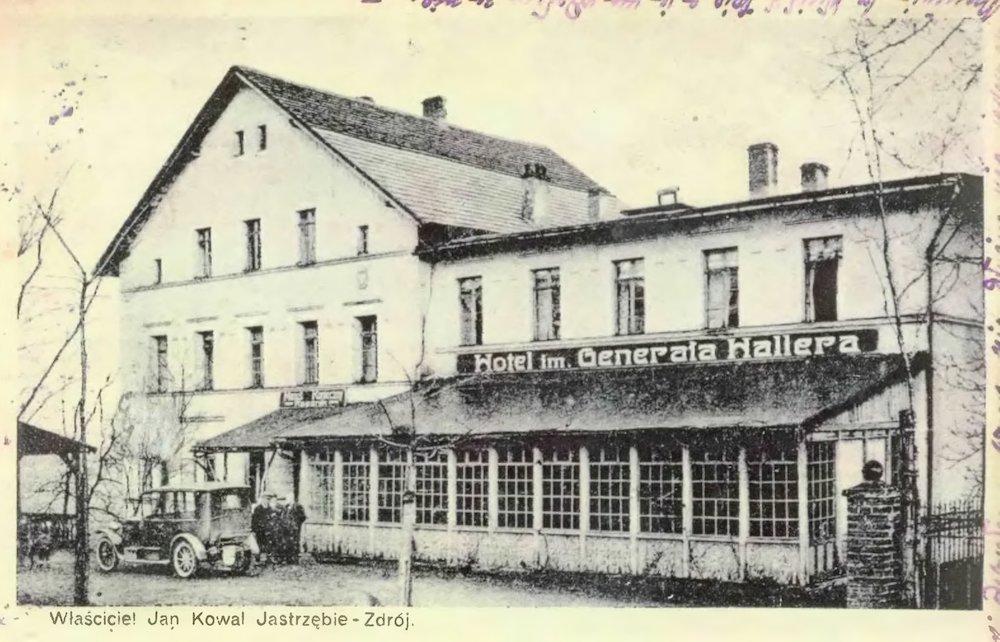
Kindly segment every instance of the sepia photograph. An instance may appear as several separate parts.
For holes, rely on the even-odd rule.
[[[765,16],[765,2],[748,19],[667,3],[362,3],[341,15],[174,15],[161,11],[62,16],[15,10],[0,47],[13,98],[0,107],[11,152],[0,159],[0,196],[16,236],[5,246],[16,281],[16,374],[10,396],[16,417],[16,563],[16,604],[31,607],[197,607],[214,617],[268,618],[240,607],[569,607],[905,609],[978,611],[1000,597],[984,573],[984,546],[991,522],[985,510],[987,439],[987,297],[1000,280],[985,279],[984,182],[989,190],[987,28],[974,11],[944,15],[840,7],[838,16]],[[157,610],[149,625],[173,623]]]

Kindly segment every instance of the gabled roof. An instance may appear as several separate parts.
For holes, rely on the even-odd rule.
[[[74,455],[82,451],[95,452],[94,447],[77,440],[71,439],[56,433],[36,427],[27,423],[18,421],[18,442],[17,447],[19,456],[56,454],[62,456]]]
[[[197,157],[202,139],[239,89],[252,88],[285,112],[332,155],[348,164],[394,205],[413,216],[418,222],[464,228],[479,232],[502,233],[535,229],[542,226],[575,224],[587,220],[587,191],[607,191],[548,147],[500,138],[279,79],[249,68],[233,66],[215,90],[99,260],[95,271],[100,275],[117,273],[118,264],[128,253],[132,243],[168,187],[188,163]],[[521,217],[523,194],[520,176],[526,164],[544,164],[552,189],[549,219],[535,224]]]

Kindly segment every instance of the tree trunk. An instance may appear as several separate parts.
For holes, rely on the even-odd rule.
[[[89,500],[87,470],[87,415],[86,411],[88,358],[87,354],[85,321],[86,307],[87,279],[84,275],[80,293],[80,348],[81,390],[77,413],[79,425],[78,438],[83,445],[77,457],[76,478],[76,526],[74,580],[74,604],[78,606],[88,605],[89,563]]]
[[[401,519],[401,539],[399,561],[400,604],[405,607],[412,607],[412,565],[414,545],[414,534],[416,518],[416,475],[413,448],[407,450],[404,478],[405,488],[402,496]]]

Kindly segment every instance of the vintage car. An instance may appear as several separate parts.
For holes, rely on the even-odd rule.
[[[203,482],[196,484],[160,487],[142,493],[135,511],[135,517],[98,530],[95,537],[96,560],[99,570],[106,572],[114,571],[121,563],[152,565],[170,565],[179,578],[191,578],[203,567],[219,567],[242,573],[248,571],[259,549],[250,529],[252,496],[250,487],[219,482]]]

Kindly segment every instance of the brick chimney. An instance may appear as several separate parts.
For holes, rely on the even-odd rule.
[[[522,177],[524,192],[522,208],[522,217],[529,221],[541,221],[547,219],[549,207],[549,180],[546,167],[539,163],[529,163],[524,166]]]
[[[445,121],[447,114],[445,104],[445,98],[441,96],[428,97],[422,101],[423,111],[423,117],[429,119],[436,121]]]
[[[620,213],[617,200],[614,196],[602,188],[590,188],[588,191],[588,216],[590,220],[607,220],[615,217]]]
[[[749,191],[752,198],[758,198],[770,195],[776,191],[777,183],[778,157],[778,147],[772,143],[764,142],[748,146]]]
[[[808,162],[801,165],[801,187],[803,192],[818,191],[827,189],[828,185],[828,181],[829,167],[821,163],[815,162]]]

